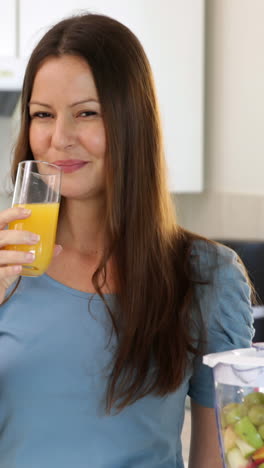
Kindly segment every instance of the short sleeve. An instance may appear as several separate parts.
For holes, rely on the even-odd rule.
[[[236,253],[230,249],[221,245],[207,245],[205,241],[200,241],[200,246],[193,257],[193,264],[200,277],[208,284],[196,284],[196,302],[205,326],[206,336],[203,354],[225,351],[232,349],[250,347],[254,336],[253,319],[253,312],[251,304],[251,289],[246,276],[245,270]],[[193,371],[189,383],[189,396],[202,406],[214,407],[214,386],[212,369],[202,363],[202,355],[194,359]]]

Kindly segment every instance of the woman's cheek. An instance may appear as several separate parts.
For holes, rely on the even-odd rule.
[[[41,131],[36,127],[33,124],[30,129],[29,135],[29,139],[30,145],[32,152],[35,156],[37,155],[41,155],[43,152],[47,150],[49,138],[45,131],[41,130]]]
[[[90,127],[88,132],[84,134],[85,144],[85,145],[89,151],[90,151],[95,155],[102,157],[104,156],[105,152],[106,141],[105,134],[104,126],[100,123],[100,125],[95,125]]]

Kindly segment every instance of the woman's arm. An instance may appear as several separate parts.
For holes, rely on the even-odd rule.
[[[191,400],[191,441],[189,459],[189,468],[222,468],[223,466],[218,439],[216,418],[214,409],[204,407]]]

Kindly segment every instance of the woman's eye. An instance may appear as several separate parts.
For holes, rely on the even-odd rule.
[[[34,118],[38,118],[42,119],[51,117],[51,114],[47,112],[36,112],[31,115],[31,119]]]
[[[95,116],[98,114],[96,111],[83,111],[79,113],[78,116],[82,117],[86,117]]]

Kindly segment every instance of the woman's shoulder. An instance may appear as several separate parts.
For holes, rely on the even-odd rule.
[[[210,265],[215,263],[216,261],[225,262],[232,262],[238,257],[236,253],[230,248],[220,243],[204,238],[198,238],[193,240],[192,244],[191,255],[193,257],[197,256],[205,263]]]
[[[227,278],[238,274],[243,276],[247,276],[245,268],[236,252],[230,248],[222,244],[205,239],[195,239],[192,243],[190,254],[190,261],[193,271],[206,280],[212,279],[212,275],[217,277],[218,280]]]
[[[224,346],[228,341],[226,337],[229,336],[233,344],[236,343],[238,347],[244,347],[249,346],[254,334],[253,325],[253,317],[251,301],[252,290],[246,269],[239,257],[232,249],[221,244],[212,242],[207,240],[194,239],[190,255],[190,260],[192,272],[192,276],[195,283],[195,287],[196,297],[200,306],[199,309],[210,333],[212,341],[209,347],[211,352],[215,352],[219,349],[214,347],[214,342],[223,350],[228,348],[221,348],[220,341],[223,340]]]

